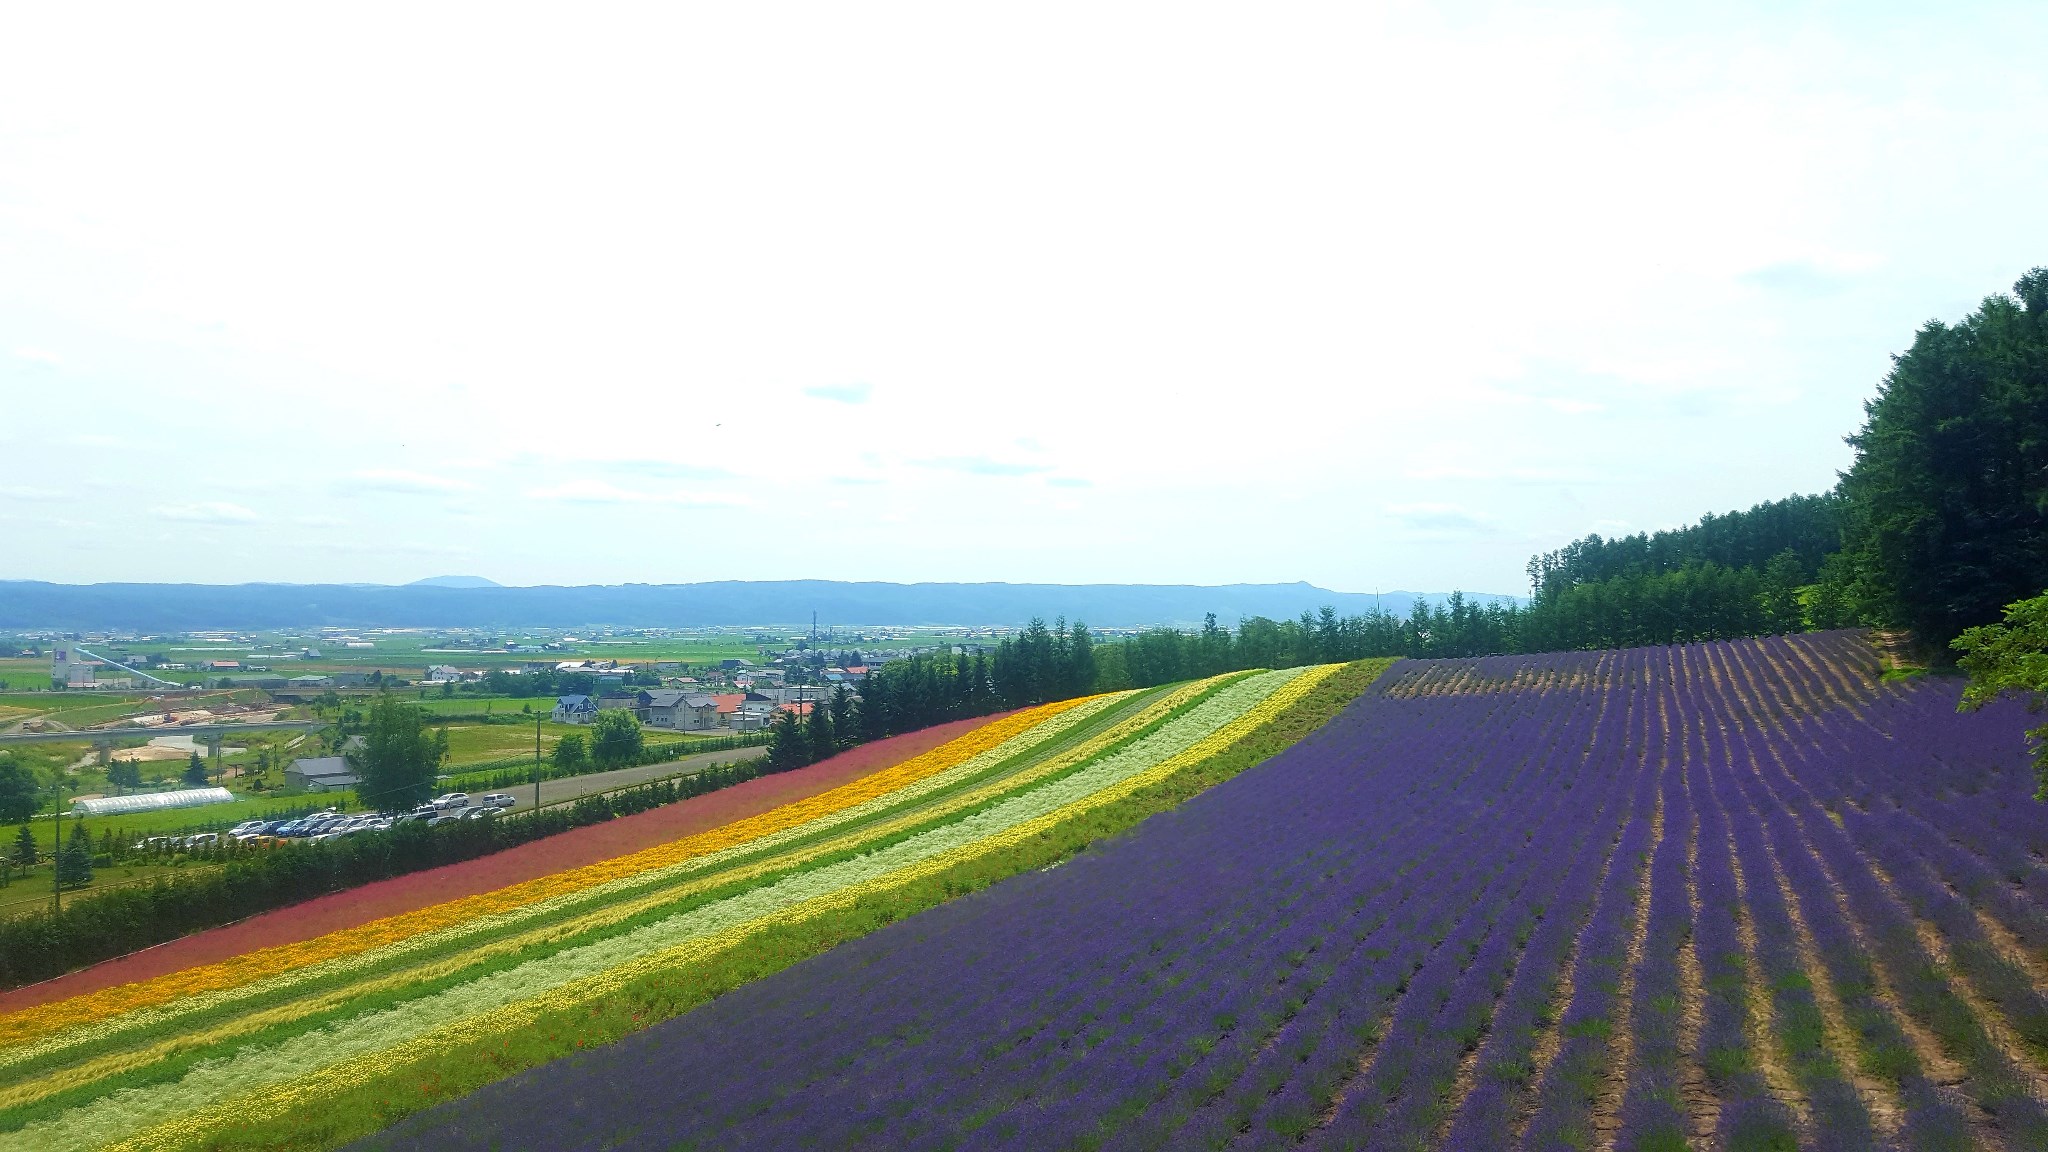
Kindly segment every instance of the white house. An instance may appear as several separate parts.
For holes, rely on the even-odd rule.
[[[585,693],[560,696],[550,716],[556,723],[587,724],[593,722],[598,710],[597,702]]]

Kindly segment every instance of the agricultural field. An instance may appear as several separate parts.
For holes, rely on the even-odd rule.
[[[64,998],[0,998],[0,1148],[322,1146],[367,1134],[418,1108],[590,1043],[592,1027],[612,1039],[693,1007],[716,993],[1016,872],[1047,864],[1272,753],[1352,699],[1384,664],[1225,675],[1196,683],[1057,703],[994,719],[933,750],[804,799],[637,852],[312,938],[292,938],[289,913],[272,918],[285,938],[226,960]],[[432,890],[431,875],[392,881]],[[722,792],[685,803],[717,806]]]
[[[1879,683],[1876,657],[1858,635],[1826,635],[1675,648],[1399,664],[1344,714],[1275,758],[1052,870],[1024,874],[741,988],[692,1012],[417,1115],[363,1144],[370,1148],[547,1147],[1857,1149],[2041,1148],[2047,1145],[2048,814],[2032,799],[2017,707],[1958,717],[1954,681]]]

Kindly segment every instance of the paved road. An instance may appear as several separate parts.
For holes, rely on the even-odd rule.
[[[766,754],[767,748],[759,746],[695,754],[673,761],[546,781],[540,787],[541,803],[551,804],[663,777],[700,771],[714,764],[754,759]],[[533,807],[534,787],[530,783],[502,789],[517,798],[518,803],[511,811],[529,810]]]

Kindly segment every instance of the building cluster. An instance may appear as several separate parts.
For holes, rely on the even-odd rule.
[[[724,692],[703,692],[680,688],[642,689],[636,692],[606,695],[572,694],[559,696],[550,716],[556,723],[589,724],[600,711],[616,709],[632,712],[643,725],[651,728],[684,732],[725,730],[735,732],[757,731],[770,726],[778,712],[789,712],[801,718],[828,700],[835,688],[828,686],[766,687]],[[858,696],[849,684],[848,693]]]

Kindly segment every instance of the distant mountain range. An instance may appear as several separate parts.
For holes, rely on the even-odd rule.
[[[1081,620],[1098,627],[1190,624],[1213,612],[1227,625],[1249,615],[1286,619],[1327,605],[1347,616],[1377,607],[1405,615],[1416,600],[1439,603],[1445,595],[1391,592],[1380,595],[1335,592],[1303,582],[1281,584],[1191,585],[948,583],[908,584],[806,580],[649,585],[504,587],[478,577],[438,577],[403,586],[258,584],[231,585],[153,584],[70,585],[0,580],[0,628],[157,632],[222,628],[254,629],[316,626],[481,628],[690,627],[809,624],[813,611],[820,623],[840,626],[1015,625],[1035,616]],[[1487,601],[1519,598],[1481,594],[1467,598]]]
[[[470,575],[443,575],[412,581],[407,587],[479,588],[496,588],[504,586],[486,578]]]

